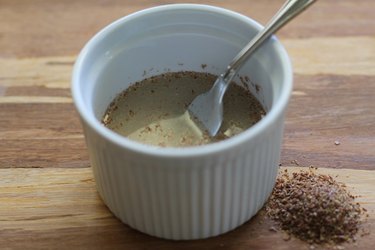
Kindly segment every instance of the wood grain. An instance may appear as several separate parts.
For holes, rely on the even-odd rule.
[[[224,235],[204,240],[188,241],[168,241],[148,236],[138,232],[121,223],[112,215],[99,198],[90,168],[64,169],[66,168],[48,169],[1,169],[0,174],[3,180],[0,184],[0,202],[8,206],[0,206],[0,248],[11,246],[12,249],[22,249],[27,245],[28,249],[60,248],[99,249],[115,249],[119,248],[132,249],[193,249],[203,247],[207,249],[309,249],[309,245],[293,237],[286,242],[286,235],[283,231],[273,232],[269,228],[276,225],[266,217],[262,211],[255,218],[233,231]],[[366,249],[372,246],[371,241],[375,240],[374,234],[362,236],[360,235],[375,230],[375,177],[371,171],[359,170],[349,170],[319,169],[317,172],[336,176],[336,180],[345,183],[352,194],[360,196],[356,200],[368,211],[369,217],[364,217],[365,222],[361,226],[356,243],[344,244],[345,249]],[[295,167],[288,167],[288,171],[298,171]]]
[[[287,114],[284,137],[284,144],[281,163],[287,164],[294,160],[305,166],[313,165],[321,167],[368,169],[375,170],[375,103],[372,99],[375,92],[375,77],[356,75],[347,76],[337,75],[302,75],[296,74],[294,90]],[[334,141],[339,141],[341,145],[335,145]]]
[[[375,62],[375,36],[373,37],[341,37],[319,38],[289,39],[282,40],[292,59],[295,73],[307,75],[326,74],[338,74],[346,76],[357,75],[367,75],[365,76],[375,75],[375,70],[374,66]]]
[[[184,0],[166,1],[152,1],[148,0],[134,1],[110,0],[101,0],[93,2],[89,0],[71,0],[59,1],[37,0],[30,1],[10,0],[0,0],[0,48],[7,48],[0,53],[8,57],[15,57],[69,55],[76,54],[88,39],[101,28],[113,21],[135,11],[162,4],[173,3],[184,3]],[[375,25],[373,14],[375,4],[374,0],[361,0],[357,1],[349,0],[322,0],[317,2],[310,11],[303,13],[297,22],[293,22],[280,32],[280,36],[298,38],[304,37],[351,36],[375,36],[375,30],[371,28]],[[214,5],[230,9],[251,17],[264,24],[282,4],[285,0],[271,0],[257,1],[239,0],[235,1],[217,0],[209,0],[205,1],[191,0],[190,3],[202,3]]]
[[[281,163],[286,164],[296,160],[307,166],[312,165],[322,167],[368,169],[375,170],[375,105],[372,99],[375,92],[375,45],[375,39],[360,37],[356,40],[360,46],[351,49],[355,37],[345,37],[340,40],[335,38],[286,39],[282,41],[291,55],[295,68],[295,86],[286,121],[284,145]],[[64,56],[62,57],[12,58],[0,58],[0,94],[0,115],[5,118],[0,120],[4,131],[0,129],[0,137],[8,141],[0,141],[5,146],[0,148],[0,168],[18,165],[52,167],[61,166],[61,159],[69,165],[69,154],[73,161],[85,158],[85,165],[88,162],[83,137],[76,137],[82,131],[70,97],[70,79],[75,56]],[[16,148],[20,148],[23,161],[8,154]],[[45,140],[51,140],[48,145],[53,153],[45,154]],[[34,153],[23,156],[32,144]],[[66,145],[64,138],[71,147],[62,149],[61,145]],[[343,51],[353,51],[353,53],[343,56]],[[339,146],[333,144],[337,139],[342,142]],[[40,159],[40,154],[45,157]],[[302,49],[308,47],[307,51]]]
[[[162,4],[186,2],[182,1],[76,0],[53,1],[43,0],[0,0],[0,219],[0,249],[123,249],[310,249],[307,244],[296,239],[286,241],[284,232],[273,233],[268,229],[274,224],[261,213],[249,222],[230,233],[207,240],[173,242],[147,236],[132,229],[116,220],[98,197],[78,116],[73,105],[69,88],[72,68],[78,53],[90,37],[110,22],[138,10]],[[310,166],[323,167],[319,171],[336,176],[350,187],[354,193],[361,196],[357,199],[369,212],[370,216],[364,226],[365,230],[371,230],[370,235],[359,237],[355,244],[343,245],[347,249],[372,249],[375,241],[375,103],[373,99],[375,91],[375,0],[320,0],[308,11],[286,26],[278,35],[291,57],[294,67],[294,88],[286,119],[281,164],[297,170],[299,166]],[[264,24],[282,4],[284,0],[247,1],[208,0],[203,3],[218,6],[239,12]],[[202,3],[196,0],[191,3]]]

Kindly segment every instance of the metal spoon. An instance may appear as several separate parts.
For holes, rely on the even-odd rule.
[[[223,97],[231,81],[238,71],[244,64],[252,53],[262,45],[268,38],[282,27],[289,21],[299,14],[317,0],[287,0],[281,8],[269,22],[264,29],[257,34],[236,56],[228,66],[225,72],[217,78],[212,88],[207,92],[196,97],[188,107],[188,111],[205,127],[211,136],[215,136],[219,130],[221,126],[223,118]]]

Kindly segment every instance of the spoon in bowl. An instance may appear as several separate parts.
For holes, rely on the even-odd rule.
[[[238,53],[227,67],[226,71],[217,78],[212,88],[208,91],[196,97],[188,107],[188,111],[200,122],[212,137],[217,134],[221,126],[223,118],[223,98],[226,91],[232,80],[241,67],[253,53],[272,35],[287,23],[317,0],[287,0],[281,8],[269,22],[262,31],[261,31]]]

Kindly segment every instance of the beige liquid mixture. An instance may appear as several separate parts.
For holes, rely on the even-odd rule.
[[[102,121],[104,125],[117,133],[136,141],[146,144],[164,147],[182,147],[206,144],[222,140],[240,133],[260,120],[266,114],[261,105],[251,93],[238,85],[232,84],[228,89],[224,99],[224,118],[222,126],[217,136],[211,138],[205,130],[201,129],[187,111],[188,106],[196,96],[210,89],[217,77],[209,73],[188,72],[173,72],[151,77],[136,83],[117,96],[109,106],[103,117]]]

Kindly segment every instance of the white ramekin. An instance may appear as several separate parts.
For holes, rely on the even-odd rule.
[[[285,112],[292,89],[292,69],[288,55],[278,40],[274,37],[255,53],[238,74],[237,83],[246,85],[262,103],[269,113],[259,122],[239,135],[224,141],[204,146],[185,148],[159,148],[134,142],[111,131],[102,125],[99,120],[107,106],[116,95],[131,84],[146,77],[169,71],[202,71],[216,74],[221,73],[236,54],[261,28],[259,24],[247,17],[231,11],[211,6],[192,4],[173,4],[147,9],[122,18],[105,27],[88,42],[81,52],[75,64],[72,80],[73,99],[81,119],[97,188],[104,202],[119,219],[133,228],[154,236],[170,239],[198,239],[218,235],[234,229],[248,220],[263,206],[274,185],[279,161]],[[248,76],[251,81],[244,81]]]

